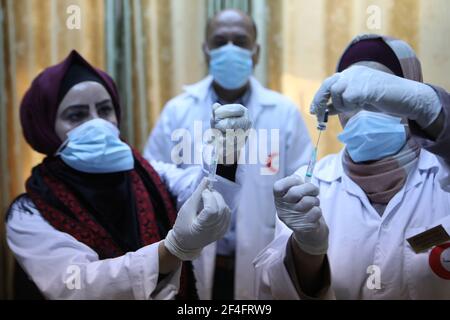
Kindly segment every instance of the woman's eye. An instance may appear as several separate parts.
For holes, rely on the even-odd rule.
[[[85,112],[76,112],[69,114],[67,117],[68,120],[72,122],[79,122],[85,118],[86,116]]]
[[[112,106],[105,106],[101,107],[98,111],[99,115],[105,116],[110,114],[113,110]]]

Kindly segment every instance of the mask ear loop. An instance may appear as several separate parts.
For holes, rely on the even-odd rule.
[[[69,139],[66,139],[57,150],[54,155],[55,156],[59,156],[62,152],[67,146],[69,142]]]

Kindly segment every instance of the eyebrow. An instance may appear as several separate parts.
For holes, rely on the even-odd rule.
[[[96,106],[103,105],[103,104],[112,103],[111,99],[106,99],[100,102],[96,103]]]
[[[251,39],[251,36],[244,32],[235,32],[232,34],[232,38],[242,38]],[[224,35],[221,33],[213,33],[210,39],[214,40],[219,39],[227,39],[228,37],[228,35]]]
[[[71,105],[66,108],[62,113],[61,115],[64,116],[68,113],[72,111],[78,109],[82,109],[84,112],[84,110],[89,109],[89,105],[85,105],[79,104],[81,105]],[[96,107],[98,107],[104,105],[108,103],[112,103],[111,99],[106,99],[102,101],[97,103],[96,102]]]
[[[89,108],[89,105],[71,105],[67,107],[63,112],[64,113],[69,110],[76,109],[84,109]]]
[[[89,108],[89,105],[87,104],[81,104],[77,105],[71,105],[66,108],[63,112],[65,112],[70,109],[87,108]],[[99,106],[108,103],[112,103],[111,99],[107,99],[100,102],[96,103],[96,106]]]

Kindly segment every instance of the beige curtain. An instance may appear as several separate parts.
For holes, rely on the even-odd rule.
[[[261,62],[256,71],[257,77],[269,87],[288,96],[298,104],[313,137],[316,138],[315,121],[308,113],[310,101],[323,79],[333,73],[339,55],[354,35],[365,32],[389,34],[407,40],[416,50],[423,64],[426,81],[440,85],[450,91],[450,42],[450,2],[444,0],[185,0],[0,0],[0,220],[0,298],[11,297],[11,257],[5,246],[3,216],[12,199],[23,192],[23,185],[33,166],[43,158],[31,151],[22,138],[18,110],[21,98],[32,80],[42,69],[63,59],[72,48],[77,49],[95,65],[108,70],[118,83],[124,107],[123,131],[132,145],[141,150],[165,102],[182,91],[182,86],[200,80],[207,72],[201,49],[207,17],[225,7],[236,7],[248,12],[254,17],[259,29],[259,41],[263,48]],[[336,138],[340,128],[334,118],[320,145],[320,156],[338,151],[341,147]],[[65,26],[69,15],[66,9],[71,5],[79,6],[81,14],[81,29],[70,30]],[[380,29],[371,29],[370,21],[374,8],[380,12]]]

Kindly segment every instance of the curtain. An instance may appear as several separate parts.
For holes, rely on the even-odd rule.
[[[256,70],[256,76],[263,84],[288,96],[298,105],[313,138],[317,137],[314,117],[309,115],[309,103],[323,79],[333,73],[338,58],[348,43],[356,34],[364,32],[389,34],[407,40],[417,52],[423,64],[425,80],[450,90],[449,69],[450,35],[450,2],[444,0],[201,0],[0,0],[0,222],[0,298],[11,297],[12,260],[5,243],[4,214],[11,201],[22,192],[25,179],[29,176],[32,167],[41,161],[42,156],[32,151],[22,138],[18,109],[22,96],[32,80],[42,69],[63,59],[72,48],[79,50],[93,64],[108,71],[118,83],[124,110],[122,131],[131,144],[141,150],[165,103],[181,92],[183,85],[199,81],[208,73],[201,48],[208,17],[225,8],[238,8],[252,15],[258,27],[258,40],[262,47],[260,63]],[[331,119],[329,127],[319,147],[320,157],[338,150],[342,147],[335,137],[341,129],[336,119]],[[67,10],[72,4],[79,7],[81,15],[81,29],[69,29],[66,24],[71,15]],[[380,19],[380,24],[373,23],[374,12]]]

